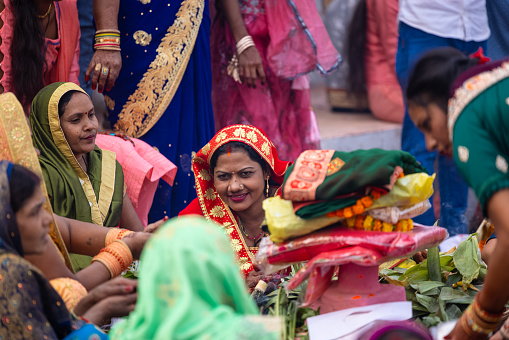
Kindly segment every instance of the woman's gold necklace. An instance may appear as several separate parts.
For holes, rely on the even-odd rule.
[[[54,3],[51,2],[47,11],[44,15],[37,15],[39,19],[43,19],[47,17],[49,15],[52,8],[52,4]]]

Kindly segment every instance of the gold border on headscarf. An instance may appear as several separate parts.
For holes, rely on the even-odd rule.
[[[53,216],[53,211],[48,199],[46,187],[38,159],[33,146],[30,132],[22,106],[12,93],[5,93],[0,95],[0,158],[9,160],[16,164],[21,165],[29,169],[38,175],[41,179],[41,186],[45,199],[44,208],[52,215],[52,222],[50,226],[50,235],[54,245],[58,250],[60,255],[69,269],[74,273],[70,260],[69,255]]]
[[[101,184],[99,194],[100,199],[98,201],[87,173],[82,169],[74,155],[66,139],[60,124],[60,119],[58,113],[58,105],[61,98],[64,94],[70,91],[77,91],[89,95],[77,85],[73,83],[66,83],[59,86],[52,95],[48,104],[48,119],[53,141],[57,147],[62,153],[73,169],[78,178],[82,180],[82,187],[90,205],[91,211],[92,223],[103,226],[103,222],[109,210],[113,194],[115,181],[116,155],[112,151],[102,150],[102,163]],[[101,197],[101,192],[106,195]]]
[[[172,100],[179,86],[194,48],[199,29],[202,21],[204,8],[204,0],[183,0],[173,23],[168,29],[158,48],[156,57],[138,84],[136,89],[122,109],[114,128],[124,132],[129,136],[139,138],[149,131],[157,122],[164,113]]]

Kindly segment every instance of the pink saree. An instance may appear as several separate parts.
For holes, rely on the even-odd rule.
[[[303,150],[320,148],[320,138],[315,115],[311,107],[309,81],[306,74],[316,69],[325,74],[337,68],[341,60],[339,55],[333,46],[318,14],[314,1],[310,0],[295,1],[291,0],[240,0],[240,7],[246,28],[252,37],[261,56],[267,78],[266,86],[259,85],[255,88],[250,88],[245,84],[239,84],[227,75],[227,66],[235,50],[235,41],[221,9],[217,14],[211,36],[212,68],[213,83],[212,92],[212,99],[217,130],[229,125],[238,124],[252,125],[260,128],[266,132],[275,145],[281,158],[285,160],[294,160]]]

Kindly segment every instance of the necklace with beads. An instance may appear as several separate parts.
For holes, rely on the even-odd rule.
[[[250,240],[255,241],[259,238],[265,234],[263,230],[262,229],[261,233],[254,237],[250,237],[245,231],[244,227],[240,219],[241,218],[237,218],[239,226],[243,234],[246,238]]]

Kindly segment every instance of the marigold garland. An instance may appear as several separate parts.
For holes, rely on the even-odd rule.
[[[410,219],[404,219],[399,221],[395,225],[388,223],[375,219],[371,216],[367,215],[358,215],[347,219],[343,221],[343,225],[345,225],[350,228],[354,228],[358,230],[391,232],[396,231],[406,232],[413,230],[413,221]]]
[[[372,195],[365,196],[360,199],[356,201],[356,204],[336,211],[331,212],[325,215],[328,217],[350,218],[356,215],[360,215],[364,213],[366,209],[372,206],[375,196],[379,198],[382,195],[378,192],[375,193],[379,194],[372,197],[374,191],[370,194]]]

